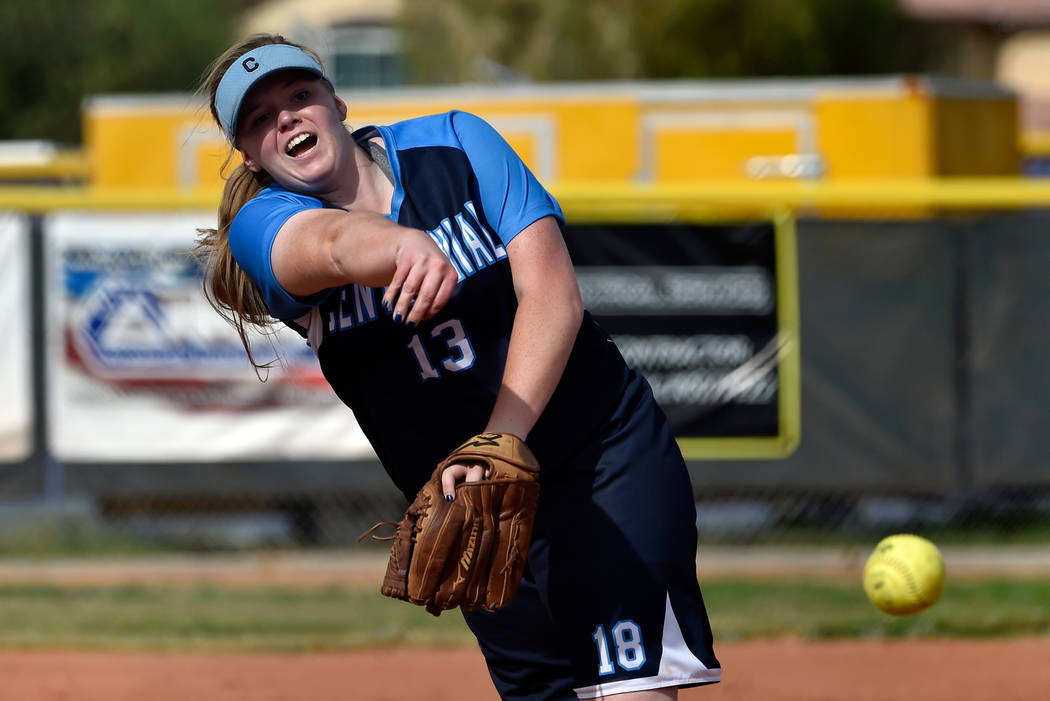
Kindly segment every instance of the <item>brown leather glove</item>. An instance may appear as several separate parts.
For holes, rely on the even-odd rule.
[[[486,433],[470,438],[438,465],[431,478],[421,489],[398,524],[381,590],[381,594],[424,606],[433,616],[452,608],[496,610],[508,603],[516,592],[523,572],[531,538],[539,491],[539,467],[533,454],[522,440],[510,434]],[[479,463],[486,466],[485,479],[456,484],[454,501],[447,503],[442,490],[441,475],[446,467],[459,462]]]

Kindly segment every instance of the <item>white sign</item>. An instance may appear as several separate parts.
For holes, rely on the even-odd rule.
[[[297,334],[281,325],[271,345],[261,334],[252,346],[257,360],[279,359],[262,383],[250,365],[235,330],[205,301],[198,267],[190,254],[200,227],[214,226],[214,215],[206,213],[108,214],[64,212],[45,221],[49,262],[49,360],[51,381],[49,391],[51,449],[58,460],[110,462],[147,461],[372,459],[374,455],[348,408],[339,401],[323,379],[313,353]]]
[[[28,224],[24,215],[0,211],[0,326],[3,330],[4,338],[0,345],[0,462],[25,460],[32,450],[32,371],[30,359],[31,335],[30,270]]]

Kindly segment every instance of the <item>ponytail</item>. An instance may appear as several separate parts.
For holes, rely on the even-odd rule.
[[[263,172],[256,174],[240,163],[226,181],[218,211],[218,228],[198,228],[198,237],[193,253],[204,271],[202,284],[205,296],[213,308],[236,329],[250,362],[257,372],[272,365],[274,361],[261,364],[256,361],[251,348],[248,326],[252,326],[265,334],[272,333],[273,319],[259,289],[234,259],[229,246],[229,229],[234,217],[241,207],[273,180]]]

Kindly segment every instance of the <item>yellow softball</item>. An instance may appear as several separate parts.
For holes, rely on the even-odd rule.
[[[919,612],[934,604],[941,596],[945,580],[945,571],[940,551],[932,542],[919,536],[910,534],[895,534],[887,537],[880,541],[866,562],[863,573],[863,587],[868,598],[877,608],[894,615],[907,615]]]

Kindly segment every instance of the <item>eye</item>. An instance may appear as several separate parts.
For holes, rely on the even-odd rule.
[[[302,102],[307,100],[310,94],[309,90],[301,90],[296,92],[293,98],[295,101]]]
[[[249,127],[254,128],[260,126],[266,122],[269,118],[269,112],[262,112],[252,116],[249,121]]]

